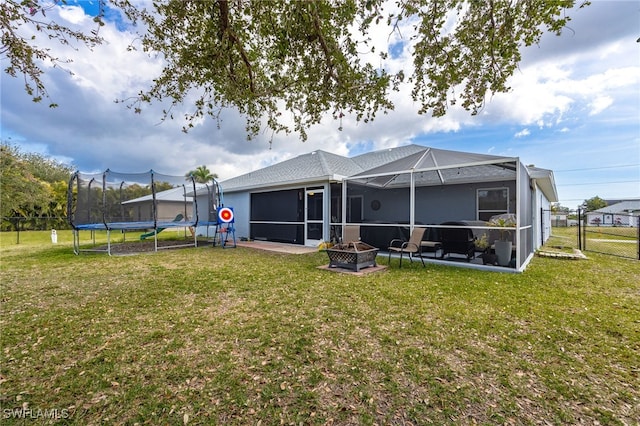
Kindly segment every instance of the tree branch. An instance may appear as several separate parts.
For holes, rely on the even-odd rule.
[[[236,48],[242,59],[247,70],[249,78],[249,87],[252,94],[256,94],[252,65],[243,46],[235,33],[231,28],[229,24],[229,4],[228,0],[218,0],[217,2],[220,12],[220,21],[219,36],[222,41],[226,35],[231,43],[231,46]],[[233,62],[230,60],[230,68],[231,76],[235,78],[235,73],[233,70]]]

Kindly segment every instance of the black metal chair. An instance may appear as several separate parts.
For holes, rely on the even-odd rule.
[[[449,254],[460,254],[466,256],[466,260],[469,261],[475,257],[475,241],[473,233],[471,229],[467,227],[465,223],[461,222],[445,222],[440,225],[452,227],[440,228],[440,233],[442,248],[441,258],[443,258]]]

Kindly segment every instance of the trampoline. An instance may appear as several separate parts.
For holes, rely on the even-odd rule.
[[[154,238],[154,252],[160,249],[192,246],[197,247],[197,237],[195,232],[191,232],[192,241],[187,238],[187,230],[191,230],[198,225],[198,209],[195,201],[196,183],[192,177],[165,175],[152,171],[141,173],[119,173],[108,169],[102,173],[90,173],[74,172],[69,181],[67,202],[69,221],[73,230],[73,247],[75,255],[84,252],[105,252],[111,255],[112,243],[111,233],[115,231],[121,233],[125,242],[127,232],[139,231],[144,233],[136,239]],[[185,242],[178,241],[171,245],[158,246],[158,234],[168,228],[185,229]],[[105,247],[96,246],[95,231],[106,231],[107,242]],[[91,231],[92,243],[88,246],[80,244],[80,231]]]

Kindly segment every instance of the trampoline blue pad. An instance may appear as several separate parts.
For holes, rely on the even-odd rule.
[[[80,230],[141,230],[159,228],[167,228],[188,227],[193,226],[197,223],[193,221],[182,221],[178,222],[170,221],[158,221],[154,227],[154,222],[123,222],[99,223],[75,225],[75,229]]]

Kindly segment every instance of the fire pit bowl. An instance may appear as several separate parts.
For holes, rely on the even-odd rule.
[[[329,267],[343,268],[358,271],[363,268],[376,265],[375,259],[379,249],[362,242],[350,242],[348,243],[338,244],[326,250],[330,261]]]

